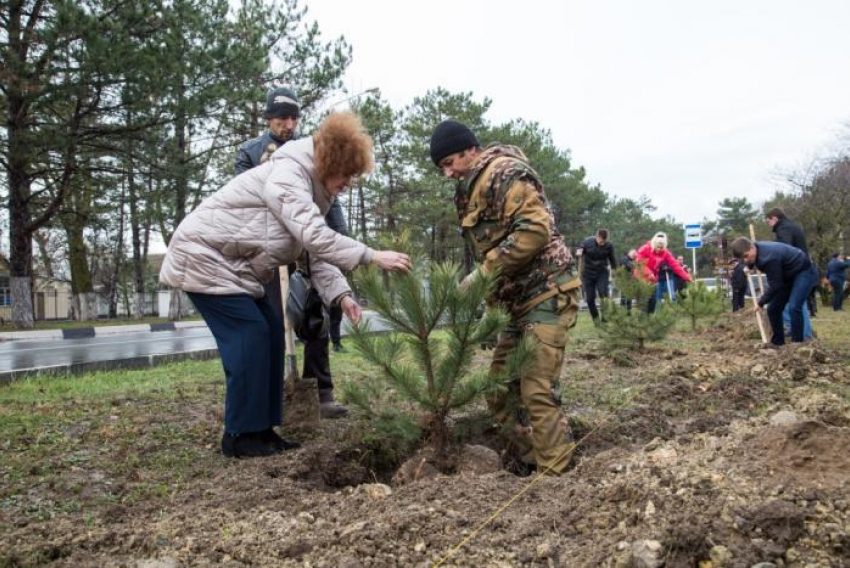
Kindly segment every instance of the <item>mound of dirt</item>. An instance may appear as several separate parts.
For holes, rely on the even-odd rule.
[[[839,489],[850,484],[850,429],[827,426],[821,422],[808,420],[785,426],[777,426],[765,428],[742,445],[742,451],[749,461],[763,466],[757,473],[760,477],[765,476],[772,483],[830,490]]]

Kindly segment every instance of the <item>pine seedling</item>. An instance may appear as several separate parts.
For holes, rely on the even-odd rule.
[[[725,311],[722,292],[719,288],[714,291],[709,290],[703,282],[696,282],[688,287],[685,294],[681,294],[676,309],[679,313],[684,315],[690,319],[692,330],[697,330],[698,319],[706,319],[710,322],[715,321],[719,315]]]
[[[633,308],[630,310],[606,298],[602,303],[602,320],[597,330],[604,340],[605,348],[609,350],[615,350],[623,348],[641,350],[645,348],[646,343],[661,340],[675,327],[677,315],[676,310],[664,304],[656,306],[656,310],[651,314],[646,312],[647,305],[654,292],[654,286],[635,277],[624,268],[614,270],[614,283],[624,296],[632,300]]]
[[[439,459],[445,459],[450,439],[449,418],[451,412],[464,408],[480,396],[494,395],[506,388],[512,377],[519,376],[519,370],[530,361],[532,350],[529,342],[523,341],[507,361],[505,372],[497,375],[489,372],[489,368],[474,368],[473,357],[480,344],[490,342],[508,324],[509,316],[499,308],[488,308],[481,314],[481,308],[495,278],[477,272],[461,287],[459,266],[455,263],[414,263],[414,267],[408,274],[390,274],[386,282],[383,274],[371,267],[357,275],[358,290],[390,330],[386,333],[372,333],[374,327],[367,322],[353,327],[352,338],[355,349],[379,368],[381,385],[377,387],[349,384],[345,391],[345,399],[362,411],[361,416],[374,421],[393,413],[399,416],[399,404],[414,407],[419,416],[419,422]],[[382,389],[392,395],[375,394]]]

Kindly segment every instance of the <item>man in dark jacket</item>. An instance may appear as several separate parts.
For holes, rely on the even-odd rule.
[[[581,279],[589,311],[594,321],[598,320],[599,315],[596,303],[596,297],[607,298],[609,293],[610,268],[615,270],[617,263],[613,246],[608,240],[608,230],[599,228],[596,235],[587,238],[583,241],[580,251],[582,262]]]
[[[736,258],[734,261],[734,267],[731,274],[732,302],[732,312],[745,308],[745,296],[748,288],[747,275],[745,272],[745,264]]]
[[[850,267],[850,261],[847,261],[844,254],[839,253],[835,253],[827,266],[827,278],[832,288],[833,307],[834,311],[839,311],[843,310],[844,291],[846,275],[845,270]]]
[[[236,160],[235,171],[238,175],[266,161],[277,149],[288,141],[296,139],[301,106],[293,90],[285,87],[272,88],[268,93],[265,115],[269,129],[261,135],[245,142],[240,146]],[[333,385],[329,357],[329,338],[327,334],[305,343],[303,375],[306,378],[317,378],[321,413],[323,418],[338,418],[348,414],[348,409],[336,403],[333,394]],[[347,236],[348,228],[342,207],[335,199],[325,218],[329,227],[335,231]],[[272,305],[282,317],[282,310],[279,268],[270,282],[264,286],[266,294],[269,298]],[[342,309],[338,306],[329,308],[331,335],[334,340],[334,350],[340,350],[340,327],[342,316]]]
[[[767,211],[765,218],[767,223],[775,234],[776,241],[799,249],[808,255],[808,250],[805,235],[801,226],[786,216],[783,210],[777,206]],[[816,309],[814,302],[814,290],[807,299],[808,310],[804,311],[804,334],[806,338],[813,337],[809,312],[814,316]],[[787,326],[788,325],[790,316],[786,312],[783,316]]]
[[[806,299],[811,290],[817,283],[817,270],[807,254],[798,249],[782,243],[768,242],[752,242],[743,236],[732,242],[732,254],[750,266],[754,266],[766,275],[769,287],[757,301],[755,310],[760,311],[766,306],[773,334],[770,342],[775,345],[783,345],[785,341],[785,333],[782,317],[783,311],[788,304],[791,317],[791,330],[792,342],[803,342],[803,314]]]
[[[808,255],[808,252],[805,235],[801,226],[788,218],[781,208],[774,207],[765,214],[766,222],[772,229],[775,234],[775,240],[777,241],[799,249]]]

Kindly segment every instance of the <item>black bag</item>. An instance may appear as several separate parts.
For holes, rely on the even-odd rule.
[[[327,312],[317,290],[310,284],[309,273],[297,270],[289,277],[289,292],[286,309],[288,318],[297,337],[304,342],[308,342],[316,340],[327,335],[329,326]],[[306,264],[309,268],[309,257]]]

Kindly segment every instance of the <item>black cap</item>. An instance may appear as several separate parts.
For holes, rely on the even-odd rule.
[[[279,117],[299,117],[300,104],[296,95],[292,89],[285,87],[278,87],[270,90],[267,95],[267,104],[264,116],[267,119]]]
[[[447,120],[440,123],[435,129],[431,137],[430,144],[430,152],[432,160],[438,167],[441,161],[449,155],[466,150],[473,147],[478,147],[479,143],[476,137],[470,129],[462,123],[451,120]]]

